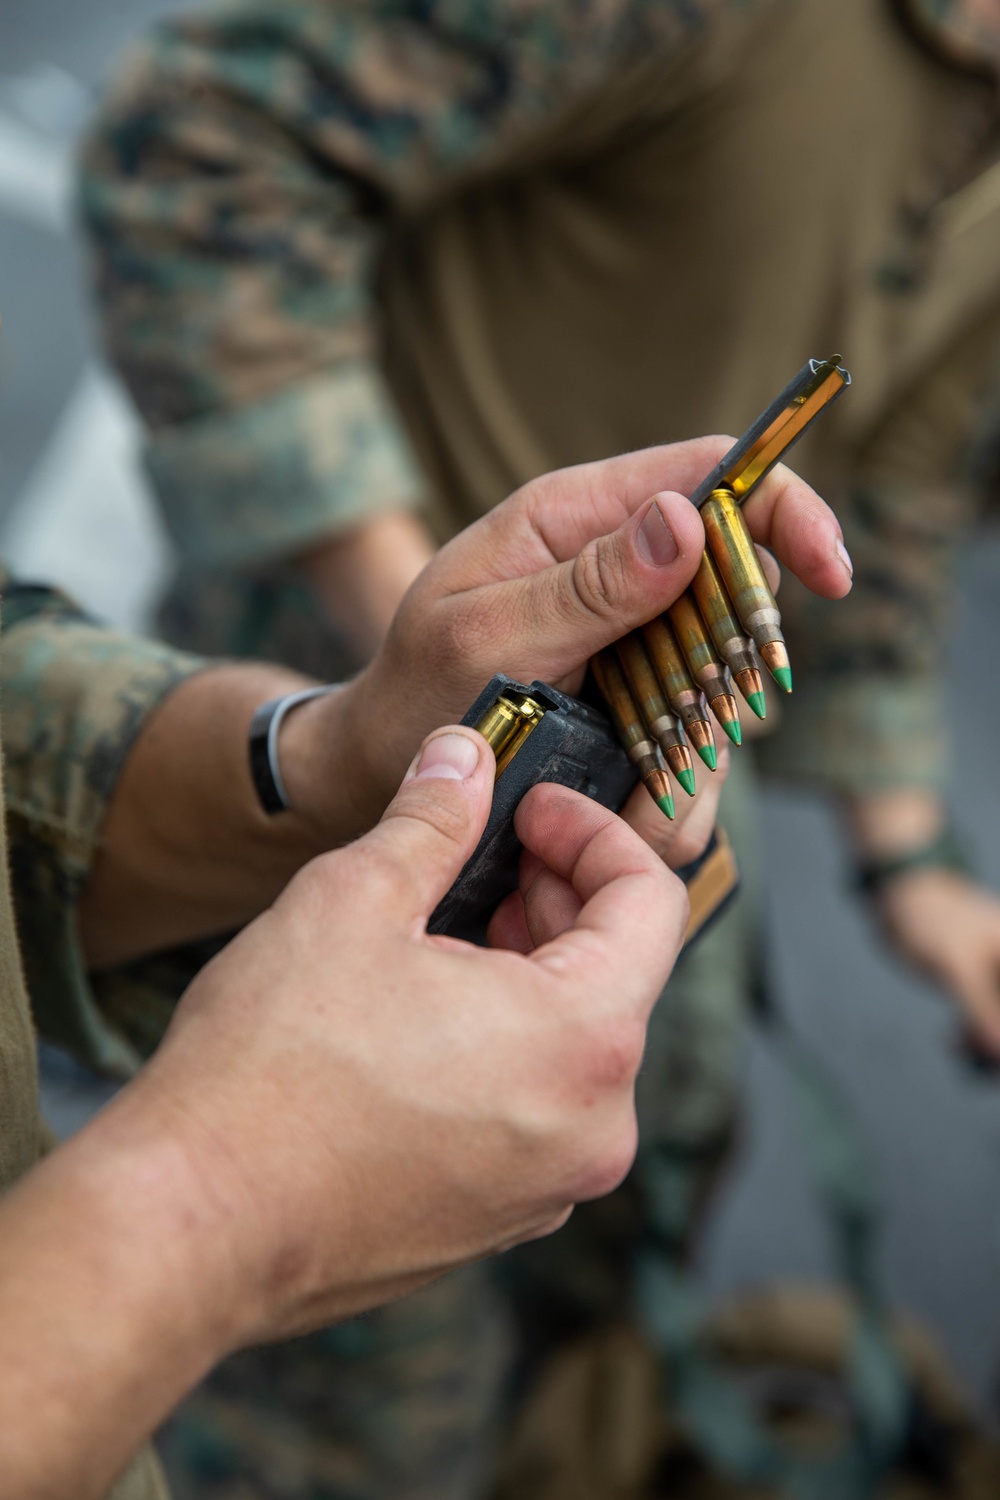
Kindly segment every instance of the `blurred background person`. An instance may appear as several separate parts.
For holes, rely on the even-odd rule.
[[[846,349],[856,389],[801,451],[806,473],[838,506],[859,574],[849,611],[784,606],[799,685],[772,755],[784,772],[817,778],[847,801],[849,831],[879,913],[900,951],[949,985],[980,1045],[1000,1053],[1000,904],[954,867],[942,799],[945,729],[938,677],[951,552],[970,513],[958,476],[1000,348],[1000,206],[967,207],[993,161],[999,35],[959,8],[932,26],[923,11],[855,0],[832,13],[820,1],[695,9],[636,3],[584,14],[553,3],[412,15],[409,11],[315,3],[205,9],[159,33],[124,69],[85,151],[82,195],[109,348],[147,424],[146,466],[182,563],[161,624],[179,645],[271,656],[328,676],[342,646],[363,660],[434,544],[545,468],[704,429],[738,431],[808,354]],[[356,1330],[332,1331],[306,1381],[332,1472],[340,1428],[356,1494],[473,1495],[486,1484],[512,1333],[487,1278],[474,1273]],[[756,968],[750,911],[726,920],[675,978],[645,1072],[644,1129],[687,1183],[693,1222],[735,1123],[737,1036]],[[541,1346],[623,1316],[631,1297],[627,1250],[656,1188],[642,1159],[610,1228],[603,1209],[518,1263],[520,1309]],[[752,883],[754,837],[747,759],[737,758],[724,813]],[[420,1379],[420,1359],[435,1363],[436,1381]],[[265,1383],[283,1386],[274,1356]]]
[[[655,2],[573,17],[552,2],[441,17],[315,1],[288,7],[249,2],[169,27],[126,67],[84,156],[83,197],[108,345],[149,427],[146,463],[183,564],[164,617],[168,635],[239,652],[263,642],[281,655],[331,657],[335,639],[366,658],[435,542],[545,468],[708,426],[738,430],[810,348],[850,346],[858,389],[807,447],[802,461],[842,505],[860,577],[850,610],[813,613],[798,645],[806,670],[774,759],[847,795],[860,859],[886,860],[925,847],[943,826],[944,717],[935,678],[951,548],[969,508],[958,476],[1000,345],[994,158],[1000,19],[989,5],[929,7],[856,0],[832,19],[808,0],[686,12]],[[955,992],[980,1043],[1000,1057],[997,908],[941,884],[935,904],[962,922],[976,965],[959,965],[945,936],[908,917],[898,883],[891,929],[904,954],[935,967]],[[848,87],[851,108],[821,119],[820,106]]]
[[[988,211],[965,225],[974,260],[948,275],[949,214],[988,163],[993,98],[986,51],[960,29],[912,33],[875,4],[848,8],[834,32],[818,7],[760,8],[686,36],[684,18],[665,7],[635,8],[552,31],[557,6],[514,19],[498,9],[485,39],[461,18],[428,18],[410,31],[404,18],[314,6],[255,7],[162,40],[122,88],[91,158],[88,189],[115,349],[154,432],[149,464],[185,564],[164,619],[173,637],[218,649],[271,653],[329,674],[344,633],[364,655],[434,538],[548,464],[704,427],[740,429],[806,355],[842,345],[859,383],[802,461],[841,508],[868,611],[791,634],[800,688],[775,755],[851,795],[864,855],[926,848],[941,821],[940,701],[933,685],[930,593],[955,527],[939,522],[993,346],[995,241]],[[712,1162],[732,1123],[736,1032],[748,963],[730,932],[674,999],[670,1117],[656,1127]],[[996,915],[959,877],[932,871],[896,882],[903,945],[914,951],[913,892],[944,881],[981,940],[974,992],[982,997]],[[461,1325],[464,1339],[441,1374],[465,1367],[471,1303],[404,1327],[401,1344]],[[426,1381],[420,1430],[450,1430]],[[491,1401],[497,1360],[481,1362],[471,1402]],[[393,1367],[386,1357],[372,1383],[375,1414]],[[384,1320],[368,1344],[400,1347]],[[346,1379],[359,1392],[363,1336]],[[420,503],[425,530],[400,508]],[[331,1337],[342,1358],[353,1331]],[[322,1358],[316,1379],[332,1401]],[[754,228],[736,245],[731,225]],[[501,1348],[496,1323],[483,1347]]]

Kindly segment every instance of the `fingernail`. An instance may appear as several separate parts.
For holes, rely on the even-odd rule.
[[[637,546],[644,559],[655,566],[662,567],[672,563],[678,556],[678,546],[658,501],[654,499],[650,503],[640,525],[637,537]]]
[[[836,547],[837,554],[849,575],[853,580],[853,562],[842,540],[838,540]]]
[[[413,779],[430,778],[451,779],[461,781],[469,778],[475,771],[479,763],[480,754],[479,747],[473,739],[458,734],[448,733],[433,738],[425,745],[420,753]]]

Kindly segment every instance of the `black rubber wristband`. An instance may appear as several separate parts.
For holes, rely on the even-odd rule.
[[[289,809],[290,805],[281,774],[278,753],[278,736],[281,724],[287,713],[297,705],[336,691],[340,684],[329,684],[276,698],[266,702],[256,710],[250,723],[248,745],[251,776],[262,807],[270,816]]]
[[[924,868],[948,869],[963,874],[972,874],[972,866],[962,839],[952,827],[946,827],[940,834],[925,844],[896,856],[862,862],[857,868],[853,882],[854,888],[869,896],[878,894],[884,886],[899,876]]]

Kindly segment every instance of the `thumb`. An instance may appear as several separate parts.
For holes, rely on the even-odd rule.
[[[535,657],[544,648],[548,681],[573,666],[673,604],[696,574],[705,543],[703,526],[697,509],[681,494],[662,491],[610,534],[589,540],[573,558],[506,582],[496,589],[495,616],[504,622],[508,642],[513,634],[512,621],[533,645]]]
[[[427,918],[454,882],[479,841],[490,812],[495,774],[495,758],[486,740],[475,730],[462,726],[448,726],[434,732],[424,742],[378,826],[352,847],[391,883],[384,905],[390,902],[395,916],[406,919]]]

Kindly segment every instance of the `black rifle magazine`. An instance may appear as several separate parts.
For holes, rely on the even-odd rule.
[[[572,788],[618,812],[639,780],[605,715],[593,706],[536,680],[527,687],[502,674],[495,675],[460,721],[473,728],[481,724],[499,699],[530,698],[542,712],[496,779],[490,817],[476,850],[430,918],[427,931],[485,944],[488,922],[500,902],[517,887],[521,846],[514,829],[514,814],[523,796],[535,783],[550,782]],[[684,946],[698,937],[733,898],[739,886],[738,869],[723,831],[717,829],[701,857],[677,872],[688,886],[693,910]]]

